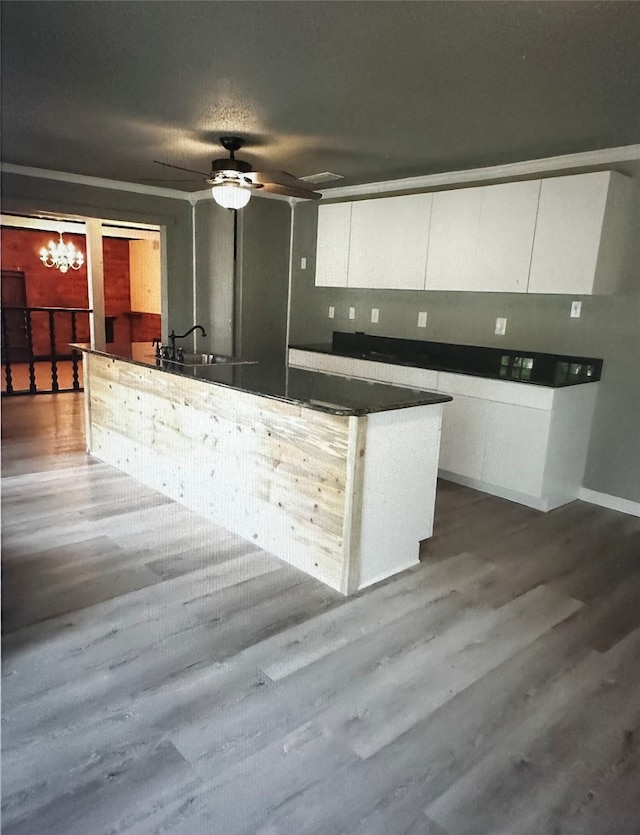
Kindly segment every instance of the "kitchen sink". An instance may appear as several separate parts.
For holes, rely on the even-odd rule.
[[[174,360],[162,359],[150,354],[150,356],[169,366],[194,367],[199,367],[222,364],[229,365],[229,364],[240,365],[257,364],[257,361],[245,360],[229,356],[216,354],[206,354],[200,353],[196,354],[188,353],[184,353],[181,360]]]

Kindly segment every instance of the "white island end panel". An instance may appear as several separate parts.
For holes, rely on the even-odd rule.
[[[358,588],[363,588],[419,563],[420,541],[432,536],[434,509],[442,415],[442,404],[369,414],[367,424],[362,495],[362,519],[360,539],[360,574]]]

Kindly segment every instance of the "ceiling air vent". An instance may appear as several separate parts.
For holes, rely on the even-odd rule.
[[[325,183],[342,179],[345,176],[329,172],[323,172],[317,174],[300,177],[299,179],[307,182],[316,184]]]

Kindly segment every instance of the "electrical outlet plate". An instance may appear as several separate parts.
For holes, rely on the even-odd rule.
[[[349,318],[350,320],[354,320],[355,318],[355,307],[349,307]]]
[[[335,317],[335,307],[333,306],[329,306],[328,311],[328,317],[332,319]]]
[[[378,323],[379,319],[379,309],[375,308],[371,308],[371,322],[374,323]]]
[[[425,311],[421,311],[423,312],[419,312],[418,317],[418,323],[417,323],[419,328],[425,328],[427,323],[427,312]]]
[[[305,270],[307,266],[307,261],[306,257],[301,257],[301,265],[300,263],[301,270]]]
[[[495,335],[505,335],[506,332],[507,318],[497,317],[495,325]]]
[[[572,318],[580,318],[581,314],[581,301],[573,301],[571,305],[570,316]]]

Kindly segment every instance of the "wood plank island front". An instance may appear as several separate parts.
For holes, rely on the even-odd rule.
[[[107,352],[76,344],[83,351],[87,449],[93,455],[311,575],[344,594],[349,594],[418,563],[420,541],[432,535],[442,411],[448,396],[268,364],[223,364],[191,367],[154,359],[148,345],[135,344]]]

